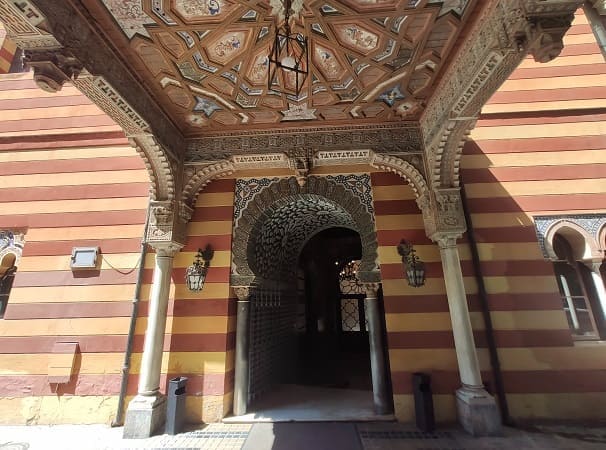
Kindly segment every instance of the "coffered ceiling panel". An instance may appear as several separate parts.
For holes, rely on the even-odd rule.
[[[186,135],[195,136],[209,131],[228,128],[245,129],[306,121],[308,125],[414,120],[418,118],[463,27],[472,13],[477,0],[305,0],[302,11],[293,18],[292,30],[309,38],[309,75],[298,97],[281,93],[281,87],[295,85],[295,78],[281,73],[277,85],[267,88],[268,58],[277,25],[269,0],[91,0],[84,2],[92,15],[98,18],[107,37],[115,44],[124,62],[128,64]]]

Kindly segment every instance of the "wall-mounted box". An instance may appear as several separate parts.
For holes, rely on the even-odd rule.
[[[72,270],[82,270],[93,269],[97,268],[98,256],[100,252],[100,247],[73,247],[72,252],[70,266]]]

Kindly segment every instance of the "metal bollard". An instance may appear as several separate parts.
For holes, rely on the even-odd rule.
[[[167,409],[165,431],[167,434],[174,435],[180,432],[182,429],[185,417],[186,386],[187,382],[187,377],[177,377],[170,380],[168,388]]]
[[[432,394],[430,383],[430,375],[423,373],[413,373],[413,388],[415,407],[416,425],[419,430],[425,432],[433,432],[435,428],[435,421]]]

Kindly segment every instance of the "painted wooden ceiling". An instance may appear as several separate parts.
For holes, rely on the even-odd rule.
[[[89,10],[99,22],[126,62],[130,65],[185,135],[194,136],[213,130],[268,128],[284,123],[294,126],[304,121],[306,126],[363,123],[379,123],[418,119],[461,31],[476,4],[476,0],[305,0],[302,11],[294,17],[293,31],[309,37],[309,75],[298,97],[278,92],[282,87],[267,88],[268,57],[276,29],[276,20],[268,0],[103,0],[99,2],[87,2]],[[288,77],[279,77],[278,84],[289,83]]]

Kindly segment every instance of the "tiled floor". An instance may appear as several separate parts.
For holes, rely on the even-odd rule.
[[[22,426],[0,426],[0,450],[47,450],[58,449],[65,450],[138,449],[191,450],[195,449],[222,450],[239,450],[243,448],[255,450],[322,450],[327,447],[333,450],[353,450],[350,443],[347,448],[341,448],[330,438],[341,432],[334,427],[342,427],[344,431],[358,435],[354,437],[364,450],[541,450],[606,450],[606,428],[554,427],[540,427],[531,432],[517,429],[505,428],[503,437],[473,438],[457,428],[444,429],[428,434],[418,432],[409,425],[394,423],[326,423],[326,433],[322,432],[322,424],[291,424],[280,424],[280,430],[263,429],[263,433],[253,432],[253,427],[271,427],[271,424],[211,424],[196,428],[175,436],[161,435],[147,439],[133,440],[122,439],[122,429],[98,425]],[[283,439],[277,439],[281,432]],[[348,442],[345,438],[338,442]]]

